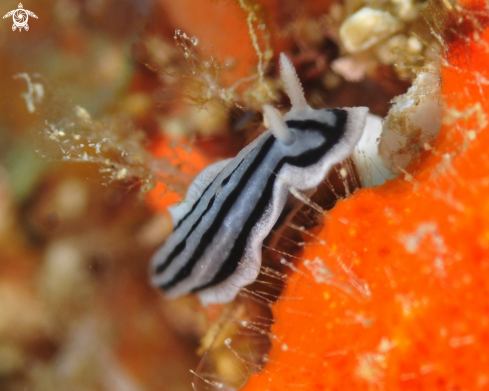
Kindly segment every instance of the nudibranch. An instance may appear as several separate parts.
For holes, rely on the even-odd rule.
[[[241,289],[255,281],[260,271],[262,244],[277,221],[286,204],[292,187],[300,191],[314,191],[323,180],[333,166],[350,156],[361,136],[364,128],[368,109],[364,107],[314,110],[307,104],[300,81],[290,60],[282,53],[280,57],[280,70],[285,90],[292,104],[291,110],[283,116],[273,106],[265,105],[263,111],[269,125],[269,129],[239,152],[237,156],[208,166],[195,179],[189,188],[184,201],[170,208],[175,230],[153,257],[151,265],[152,284],[164,291],[167,297],[172,298],[189,293],[197,293],[202,304],[225,303],[233,300]]]

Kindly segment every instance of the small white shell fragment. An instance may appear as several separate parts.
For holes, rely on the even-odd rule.
[[[88,111],[84,108],[78,105],[76,105],[74,109],[75,109],[75,113],[77,116],[79,118],[83,120],[87,120],[87,121],[91,119],[91,117]]]
[[[408,38],[407,43],[407,47],[408,51],[414,54],[418,54],[422,52],[423,46],[422,42],[416,37],[414,36],[412,36]]]
[[[388,12],[373,9],[368,7],[364,7],[346,19],[341,26],[339,32],[341,40],[347,51],[353,53],[363,51],[373,46],[391,35],[396,33],[401,30],[404,26],[403,22]]]
[[[422,150],[425,143],[430,144],[437,136],[440,128],[442,117],[442,107],[439,102],[440,95],[439,74],[439,67],[434,64],[418,75],[413,84],[406,93],[395,98],[394,103],[384,121],[382,137],[379,146],[379,153],[385,165],[393,172],[400,173],[411,161],[414,156]]]
[[[352,157],[360,177],[362,187],[370,187],[380,185],[388,180],[393,178],[397,175],[390,171],[384,164],[378,152],[378,146],[382,130],[382,118],[368,113],[363,134],[354,151]]]
[[[406,50],[408,42],[408,38],[402,34],[396,34],[390,38],[384,43],[378,46],[376,53],[378,58],[382,63],[386,65],[390,65],[398,62],[402,62],[406,57]]]
[[[362,81],[364,77],[368,67],[367,61],[360,61],[354,57],[348,56],[344,56],[346,57],[341,57],[335,60],[331,63],[331,67],[333,71],[337,74],[341,76],[346,80],[350,82],[357,82]]]
[[[394,6],[395,12],[398,17],[402,20],[408,22],[415,20],[419,15],[419,10],[413,0],[391,0]]]

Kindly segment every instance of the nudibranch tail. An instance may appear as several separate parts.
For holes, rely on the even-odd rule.
[[[297,111],[303,111],[310,107],[307,104],[302,86],[294,67],[291,62],[284,53],[280,53],[280,69],[281,77],[283,81],[285,90],[291,102],[292,106],[292,110]]]
[[[270,130],[274,136],[284,144],[288,145],[292,144],[295,138],[294,134],[289,128],[282,117],[279,111],[270,105],[264,105],[263,108],[264,116],[266,117]]]

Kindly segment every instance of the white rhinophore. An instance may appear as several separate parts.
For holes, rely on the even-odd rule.
[[[299,79],[294,67],[290,61],[284,53],[280,53],[280,65],[281,77],[283,81],[285,90],[291,102],[292,106],[291,111],[304,111],[310,108],[306,101],[303,90],[302,85]]]
[[[295,138],[294,134],[288,127],[285,122],[280,113],[277,109],[270,105],[267,104],[263,106],[263,111],[269,126],[269,128],[273,135],[284,144],[288,145],[292,144]]]

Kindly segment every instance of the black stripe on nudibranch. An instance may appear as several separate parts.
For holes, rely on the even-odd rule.
[[[295,157],[285,157],[278,163],[268,179],[267,184],[258,202],[245,223],[228,257],[223,263],[221,267],[212,280],[193,289],[192,292],[196,292],[218,284],[225,280],[235,272],[239,262],[242,258],[247,244],[247,240],[253,228],[261,217],[272,199],[273,187],[278,175],[274,173],[278,173],[285,163],[287,164],[299,167],[306,167],[317,163],[338,141],[344,133],[347,116],[347,112],[343,110],[333,110],[337,116],[337,125],[333,128],[321,122],[312,120],[300,121],[286,121],[287,125],[296,129],[305,130],[311,129],[328,133],[324,143],[315,148]],[[311,126],[311,128],[306,128],[306,126]]]
[[[192,215],[195,210],[202,199],[202,196],[207,193],[209,189],[214,183],[216,179],[215,177],[207,186],[203,191],[200,197],[196,200],[192,206],[192,207],[189,212],[180,219],[178,223],[174,228],[174,231],[178,229],[186,219]],[[221,187],[227,184],[230,179],[232,174],[239,168],[239,164],[233,171],[233,172],[224,179],[221,183]]]
[[[186,248],[187,241],[191,235],[200,223],[203,217],[207,214],[214,204],[217,194],[214,194],[209,201],[204,211],[199,216],[190,229],[185,237],[178,243],[167,257],[164,262],[159,265],[155,270],[156,275],[164,272],[178,255]],[[214,180],[205,188],[200,197],[196,200],[191,209],[179,222],[173,231],[176,231],[180,227],[182,223],[194,213],[198,205],[202,200],[216,180],[218,178],[214,178]],[[229,181],[231,177],[241,165],[243,162],[242,160],[238,165],[220,184],[220,188],[224,187]]]
[[[160,285],[160,289],[167,290],[186,278],[190,275],[196,263],[197,263],[207,247],[212,241],[220,226],[238,197],[257,168],[262,162],[268,152],[272,147],[275,141],[274,137],[269,137],[262,146],[259,152],[253,161],[243,174],[238,184],[230,193],[223,203],[217,215],[211,225],[201,237],[197,247],[187,261],[181,268],[179,272],[174,276],[172,280],[164,284]]]
[[[197,227],[200,223],[202,219],[212,207],[216,198],[216,194],[214,194],[208,203],[205,210],[201,213],[188,232],[185,238],[176,245],[173,250],[168,256],[165,261],[156,268],[156,273],[163,273],[172,262],[186,247],[187,240]]]
[[[202,195],[204,194],[208,191],[209,188],[213,185],[214,181],[211,181],[207,187],[203,191],[201,196],[196,200],[192,206],[192,207],[188,213],[181,218],[177,225],[174,227],[174,231],[178,229],[189,216],[191,216],[201,201],[202,199]]]

